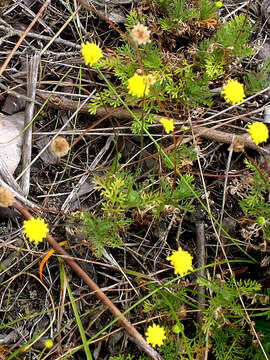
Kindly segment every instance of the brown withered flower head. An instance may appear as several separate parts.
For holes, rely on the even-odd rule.
[[[231,150],[235,152],[243,152],[244,150],[245,144],[244,139],[238,136],[235,136],[229,148],[229,150]]]
[[[58,157],[60,157],[65,156],[68,152],[70,148],[68,143],[66,139],[63,137],[59,136],[52,140],[52,141],[50,145],[50,149],[53,154]]]
[[[150,31],[147,27],[142,24],[139,23],[134,26],[134,27],[131,31],[131,35],[132,39],[138,43],[139,45],[144,44],[150,43],[151,42],[150,37]]]

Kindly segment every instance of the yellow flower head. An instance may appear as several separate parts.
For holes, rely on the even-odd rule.
[[[252,141],[257,145],[267,140],[269,135],[269,132],[267,127],[264,123],[260,122],[253,122],[252,124],[248,125],[248,127],[247,131],[249,134]]]
[[[149,94],[149,85],[151,84],[149,76],[141,75],[140,75],[136,73],[128,80],[128,93],[139,98],[145,96]]]
[[[182,276],[186,274],[189,270],[193,270],[192,263],[192,261],[193,257],[186,251],[182,250],[180,246],[177,251],[173,251],[172,255],[166,258],[171,264],[174,268],[174,273],[176,274],[180,274],[180,276]]]
[[[44,346],[48,349],[50,349],[53,345],[53,341],[50,339],[46,339],[44,342]]]
[[[163,344],[163,342],[166,338],[165,333],[165,329],[159,325],[153,324],[153,326],[149,326],[145,334],[146,338],[146,342],[150,344],[154,347],[157,346],[155,345],[162,346]]]
[[[145,26],[139,23],[136,25],[135,25],[131,32],[131,35],[134,41],[136,41],[139,45],[149,43],[151,42],[150,37],[150,30]]]
[[[82,43],[81,46],[81,52],[84,59],[86,65],[90,65],[91,66],[97,62],[98,62],[99,59],[103,57],[103,55],[101,49],[95,44],[87,41],[86,43]]]
[[[217,8],[221,8],[223,5],[224,4],[220,1],[217,1],[215,4]]]
[[[243,84],[242,84],[236,80],[233,80],[231,79],[224,85],[221,94],[223,94],[226,102],[228,103],[230,102],[234,105],[242,101],[245,97],[244,88]]]
[[[169,118],[162,118],[159,120],[160,122],[163,126],[166,133],[168,134],[172,131],[174,131],[174,128],[173,119]]]
[[[36,244],[43,241],[43,240],[46,236],[46,235],[49,231],[48,225],[45,223],[43,219],[39,218],[30,218],[29,220],[25,220],[23,223],[23,229],[22,231],[31,242],[33,241]]]

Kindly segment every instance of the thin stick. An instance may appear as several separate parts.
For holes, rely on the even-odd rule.
[[[196,229],[197,252],[197,259],[198,267],[204,267],[205,265],[205,241],[204,228],[204,224],[201,222],[195,223]],[[205,307],[205,297],[202,295],[205,295],[205,287],[203,286],[198,286],[198,303],[199,309],[204,309]],[[201,327],[203,323],[203,315],[202,311],[197,313],[197,318],[199,326]],[[199,277],[205,277],[205,269],[199,269],[197,273],[198,278]]]

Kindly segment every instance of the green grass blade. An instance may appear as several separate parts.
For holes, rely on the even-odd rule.
[[[84,350],[86,355],[86,359],[88,360],[92,360],[92,358],[89,347],[88,346],[85,332],[81,321],[73,295],[71,289],[69,285],[69,281],[67,279],[67,289],[68,293],[71,303],[75,318],[80,334],[82,341]]]

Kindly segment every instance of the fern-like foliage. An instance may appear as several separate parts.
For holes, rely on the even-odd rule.
[[[268,58],[265,63],[264,66],[256,71],[251,71],[245,76],[244,77],[245,86],[245,90],[248,95],[251,95],[261,91],[262,90],[270,86],[270,80],[269,76],[270,68],[270,58]]]
[[[147,313],[151,312],[155,310],[161,311],[161,312],[166,314],[170,319],[172,316],[170,307],[168,306],[168,302],[171,304],[177,313],[178,312],[182,304],[188,300],[185,299],[187,292],[186,288],[172,287],[173,291],[169,291],[165,289],[161,289],[151,297],[151,300],[146,300],[143,305],[143,313]],[[150,290],[156,290],[157,286],[152,284],[148,284]],[[169,301],[167,302],[164,301],[164,297]]]
[[[239,203],[244,213],[245,213],[252,217],[254,220],[259,217],[264,217],[266,220],[262,227],[263,233],[266,240],[270,241],[270,225],[269,221],[270,217],[270,205],[267,199],[269,192],[270,186],[268,177],[269,173],[262,168],[259,172],[259,167],[252,164],[245,159],[245,163],[248,169],[250,169],[253,173],[253,179],[249,194],[246,198],[240,200]]]
[[[226,328],[214,328],[211,338],[212,347],[212,351],[214,355],[215,360],[241,360],[246,359],[249,352],[246,345],[248,341],[246,331],[242,328],[238,328],[228,327]]]
[[[159,22],[161,26],[166,24],[165,23],[166,21],[167,25],[168,26],[163,27],[163,30],[167,30],[175,28],[178,23],[179,25],[179,21],[185,21],[190,20],[193,18],[199,18],[199,10],[193,7],[188,7],[185,0],[168,0],[164,1],[156,0],[156,3],[163,9],[167,11],[168,16],[162,19],[163,21],[164,22]]]
[[[192,165],[193,161],[196,160],[197,156],[194,150],[194,145],[190,146],[186,144],[181,144],[177,147],[176,151],[176,155],[174,151],[171,151],[167,153],[167,157],[163,156],[162,157],[163,164],[169,169],[174,169],[174,165],[172,165],[176,160],[176,168],[181,168],[187,165]]]
[[[222,58],[221,53],[216,52],[213,54],[209,54],[204,60],[204,64],[203,66],[205,70],[205,74],[204,76],[209,80],[215,80],[225,74],[224,67],[225,63],[223,60],[223,56]]]
[[[216,1],[210,0],[200,0],[196,6],[196,3],[188,2],[185,0],[156,0],[157,5],[163,10],[167,12],[167,16],[165,16],[158,20],[159,25],[160,25],[162,30],[164,31],[176,29],[184,22],[189,22],[197,20],[205,20],[209,18],[214,14],[217,9],[216,5]]]
[[[200,45],[201,52],[198,52],[198,56],[203,62],[209,54],[214,54],[215,57],[225,60],[227,56],[239,57],[242,58],[251,55],[253,52],[251,48],[247,45],[249,36],[250,36],[252,28],[249,22],[247,17],[243,15],[239,15],[233,19],[223,24],[221,28],[217,30],[216,34],[209,40],[204,39]]]
[[[211,290],[214,294],[209,300],[209,306],[203,311],[204,315],[204,322],[202,327],[203,331],[211,331],[217,327],[222,327],[229,323],[232,316],[234,317],[234,323],[235,325],[243,319],[243,310],[238,297],[244,295],[248,296],[255,295],[261,289],[261,285],[256,282],[251,280],[241,281],[237,283],[237,288],[235,285],[234,278],[232,277],[225,282],[211,281],[202,278],[196,279],[199,285]],[[240,320],[236,321],[235,317],[236,317]]]
[[[158,217],[160,213],[163,209],[165,205],[173,206],[173,207],[177,208],[182,211],[193,212],[194,208],[190,201],[194,198],[193,193],[191,189],[194,189],[192,184],[194,181],[194,177],[188,174],[184,174],[182,179],[178,179],[174,189],[172,189],[171,185],[167,183],[164,179],[160,178],[160,182],[162,190],[160,197],[160,204],[154,217]]]
[[[98,258],[102,256],[103,251],[106,246],[113,247],[113,248],[121,246],[122,244],[120,236],[118,234],[119,230],[124,228],[128,224],[125,219],[117,219],[113,217],[99,217],[88,212],[80,212],[76,217],[78,226],[77,229],[78,233],[81,233],[88,242],[91,249],[94,255]]]
[[[210,18],[214,13],[217,9],[216,5],[216,1],[210,0],[200,0],[198,3],[200,18],[199,16],[200,20],[205,20]]]
[[[130,31],[138,22],[141,23],[143,23],[143,20],[139,13],[133,10],[131,10],[126,16],[127,23],[125,24],[126,28],[126,29]]]
[[[129,354],[125,355],[120,354],[117,356],[111,356],[110,355],[109,360],[133,360],[134,358],[134,356]]]
[[[175,101],[176,98],[182,101],[182,103],[191,107],[196,107],[203,104],[210,106],[213,94],[210,92],[208,84],[209,80],[203,76],[196,74],[193,70],[193,64],[188,64],[185,60],[180,68],[175,69],[175,73],[171,76],[165,79],[162,85],[161,93],[164,93],[164,101],[165,99],[165,94]]]
[[[193,185],[194,177],[188,174],[184,174],[181,179],[178,179],[174,188],[160,177],[160,189],[155,192],[152,188],[148,188],[147,191],[143,189],[143,184],[136,186],[134,183],[134,177],[127,171],[117,169],[113,163],[113,165],[115,172],[109,171],[102,177],[97,177],[93,179],[93,183],[96,184],[96,188],[100,193],[101,197],[103,198],[102,207],[103,212],[108,216],[124,217],[129,209],[135,208],[139,211],[151,208],[154,217],[158,217],[166,205],[177,208],[182,211],[192,212],[194,209],[191,202],[194,197],[193,193],[194,189]]]

